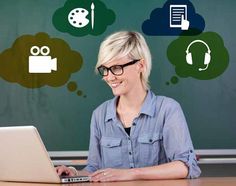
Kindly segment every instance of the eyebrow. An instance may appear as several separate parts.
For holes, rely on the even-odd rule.
[[[116,64],[109,66],[109,67],[104,65],[100,65],[107,68],[113,67],[111,66],[123,65],[121,64]]]

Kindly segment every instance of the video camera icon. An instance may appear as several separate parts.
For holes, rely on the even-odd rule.
[[[29,66],[29,73],[51,73],[53,69],[53,71],[57,71],[57,58],[52,59],[50,55],[49,57],[48,55],[50,52],[50,50],[48,46],[44,46],[40,48],[37,46],[32,46],[30,50],[30,52],[32,56],[29,56],[29,62],[28,60]],[[43,56],[39,56],[40,53]]]

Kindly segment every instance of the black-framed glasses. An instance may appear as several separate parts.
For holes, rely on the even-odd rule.
[[[140,62],[140,59],[136,59],[136,60],[131,61],[125,64],[119,65],[114,65],[110,67],[106,67],[104,66],[103,65],[98,67],[97,69],[99,72],[101,76],[107,76],[109,72],[109,71],[113,74],[118,76],[123,74],[124,70],[122,69],[127,66],[132,65],[138,62],[139,60]]]

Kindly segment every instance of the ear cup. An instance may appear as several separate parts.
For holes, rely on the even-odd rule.
[[[205,65],[209,64],[211,59],[211,55],[209,53],[205,53],[204,63]]]
[[[193,64],[192,60],[192,56],[191,53],[187,53],[186,58],[186,62],[191,65]]]

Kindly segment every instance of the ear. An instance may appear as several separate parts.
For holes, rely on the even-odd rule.
[[[146,65],[146,63],[144,59],[141,59],[137,64],[138,71],[141,73],[142,72],[144,72]]]

